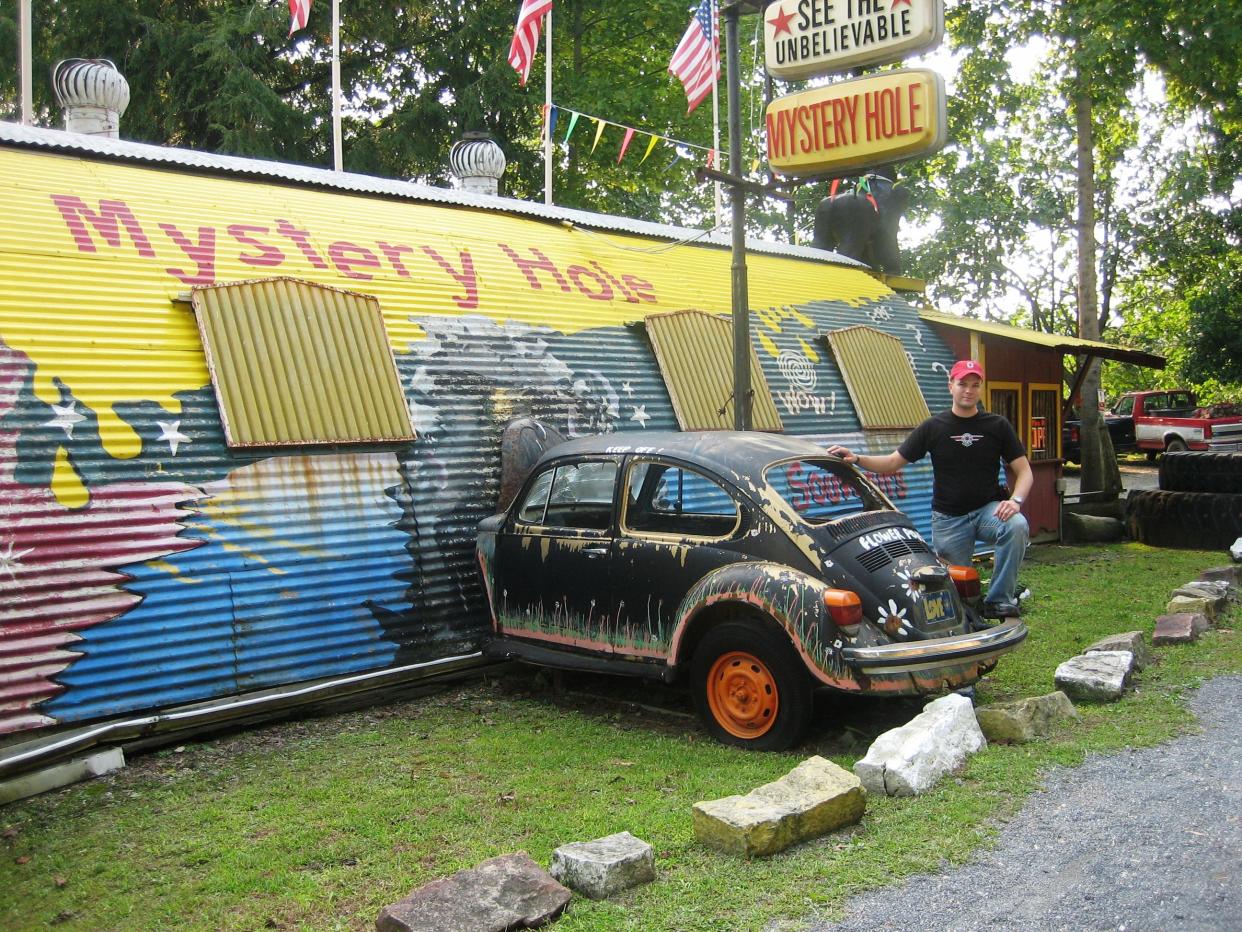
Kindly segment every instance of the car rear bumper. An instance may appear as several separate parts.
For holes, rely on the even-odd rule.
[[[1028,629],[1020,619],[1012,619],[987,630],[933,640],[865,647],[847,647],[842,650],[842,657],[849,666],[864,674],[885,674],[934,670],[939,667],[958,664],[967,661],[981,665],[993,663],[998,656],[1015,648],[1027,637]]]

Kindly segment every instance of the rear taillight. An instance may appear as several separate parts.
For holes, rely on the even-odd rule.
[[[1075,442],[1079,442],[1079,428],[1076,426],[1071,426],[1069,429],[1069,434],[1071,441]]]
[[[960,597],[965,600],[976,599],[980,595],[981,589],[979,574],[973,567],[953,565],[949,567],[949,572]]]
[[[829,615],[840,630],[848,636],[854,636],[862,619],[862,606],[858,595],[854,591],[837,589],[827,589],[824,594],[823,599]]]

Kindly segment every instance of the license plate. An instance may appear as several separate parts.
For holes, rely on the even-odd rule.
[[[928,624],[934,624],[950,620],[954,614],[951,600],[948,592],[929,592],[924,594],[923,602],[925,618]]]

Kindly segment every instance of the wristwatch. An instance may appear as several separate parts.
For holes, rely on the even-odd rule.
[[[1015,495],[1011,496],[1011,500],[1020,505],[1024,503],[1024,499],[1022,496]]]

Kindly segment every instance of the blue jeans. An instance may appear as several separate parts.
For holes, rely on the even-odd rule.
[[[1018,568],[1025,554],[1029,538],[1029,528],[1026,518],[1019,512],[1006,521],[999,520],[993,512],[999,503],[994,501],[964,515],[950,516],[932,511],[932,544],[937,554],[950,564],[970,566],[976,539],[995,545],[993,571],[985,600],[996,603],[1014,600]]]

